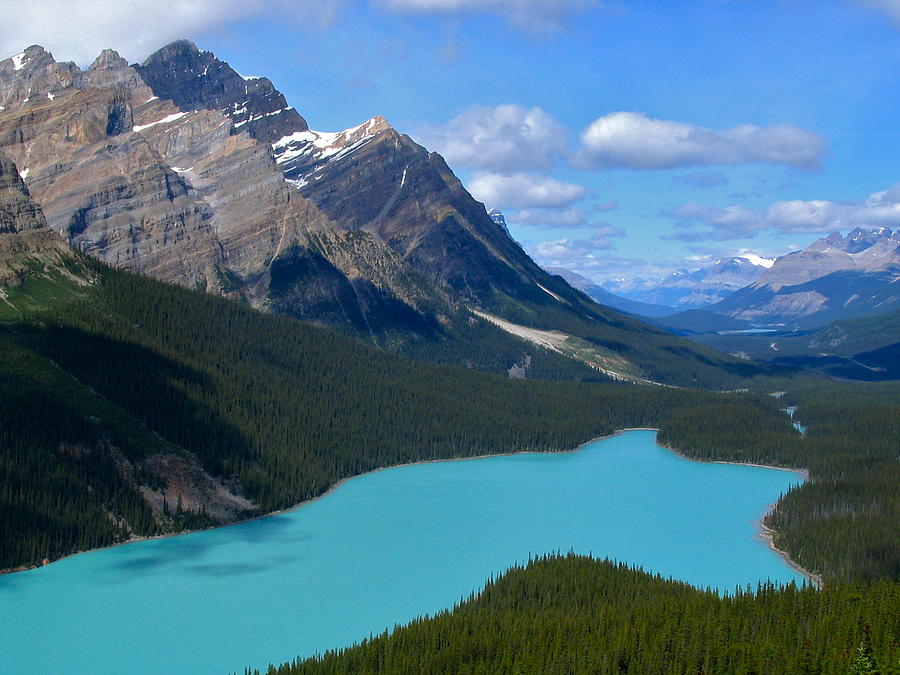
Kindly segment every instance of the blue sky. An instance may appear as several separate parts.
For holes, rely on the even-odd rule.
[[[321,0],[315,3],[280,0],[226,0],[152,4],[130,0],[82,2],[36,0],[12,8],[0,45],[9,55],[33,43],[43,44],[59,59],[86,65],[102,47],[112,47],[134,62],[175,38],[186,37],[223,58],[243,75],[267,75],[316,130],[339,131],[379,114],[429,148],[441,152],[476,198],[504,211],[512,233],[541,264],[564,266],[594,278],[649,277],[746,251],[764,255],[782,255],[836,229],[845,231],[856,225],[900,227],[900,0],[704,0],[663,2],[618,0]]]

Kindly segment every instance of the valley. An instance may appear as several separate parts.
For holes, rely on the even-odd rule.
[[[176,40],[135,64],[106,48],[84,69],[36,45],[0,62],[0,518],[0,614],[16,617],[0,639],[18,672],[159,672],[267,672],[365,672],[846,672],[871,657],[886,675],[899,662],[900,498],[896,300],[899,240],[893,228],[857,227],[780,257],[732,257],[627,298],[628,283],[612,289],[560,267],[541,267],[512,236],[502,215],[476,199],[449,163],[378,115],[340,132],[315,131],[268,77],[249,77],[189,40]],[[189,661],[175,662],[171,646],[190,637]],[[793,566],[759,540],[760,527]]]

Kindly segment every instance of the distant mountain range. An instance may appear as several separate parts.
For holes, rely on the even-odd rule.
[[[691,309],[703,309],[707,314],[708,330],[728,330],[727,322],[715,328],[710,313],[746,322],[746,327],[772,325],[805,329],[821,327],[840,319],[887,314],[897,310],[900,272],[900,232],[884,228],[866,229],[858,227],[843,236],[837,231],[804,249],[771,260],[756,256],[721,259],[711,266],[692,271],[680,270],[661,280],[610,281],[599,284],[579,275],[557,268],[550,269],[599,302],[631,313],[648,317],[666,317]]]
[[[107,49],[86,70],[58,61],[38,45],[0,63],[0,150],[11,159],[50,228],[78,249],[106,263],[180,285],[230,297],[258,308],[320,323],[410,356],[529,376],[591,377],[728,387],[749,371],[745,365],[600,305],[539,267],[467,191],[438,154],[427,151],[379,117],[340,132],[314,131],[266,77],[244,78],[214,55],[183,39],[161,48],[140,64],[131,64]],[[555,331],[552,341],[540,336]]]
[[[607,290],[602,286],[584,276],[563,268],[547,267],[547,271],[562,278],[575,288],[585,293],[598,303],[626,312],[646,317],[657,317],[668,316],[676,311],[669,306],[648,304],[617,295]]]
[[[845,236],[835,232],[804,249],[770,260],[757,257],[722,259],[712,266],[692,272],[680,271],[663,280],[607,283],[602,286],[584,277],[562,269],[550,269],[599,302],[645,318],[661,328],[740,357],[818,369],[831,375],[859,379],[894,379],[900,372],[890,363],[896,358],[900,337],[896,317],[900,309],[900,232],[884,228],[867,229],[856,227]],[[672,302],[672,307],[637,302],[634,297]],[[718,301],[687,309],[677,309],[722,294]],[[611,293],[607,287],[619,288],[628,298]],[[739,288],[727,290],[747,279],[754,280]]]
[[[759,324],[781,324],[803,328],[817,328],[839,319],[887,314],[900,307],[900,241],[900,233],[884,228],[870,230],[856,228],[844,236],[837,232],[818,240],[806,249],[780,257],[754,283],[707,307],[711,311]]]
[[[706,306],[725,298],[733,292],[755,282],[775,260],[754,256],[718,259],[714,264],[692,271],[681,269],[662,279],[645,280],[641,279],[607,281],[599,285],[605,290],[626,299],[646,304],[671,308],[669,313]],[[647,314],[647,316],[658,316],[658,314]]]

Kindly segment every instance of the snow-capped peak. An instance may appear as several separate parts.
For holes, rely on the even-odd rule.
[[[746,259],[753,265],[768,268],[772,267],[775,261],[775,258],[767,258],[751,253],[741,253],[739,257]]]

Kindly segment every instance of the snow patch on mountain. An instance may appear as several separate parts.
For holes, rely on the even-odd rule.
[[[136,125],[132,127],[132,131],[139,132],[160,124],[168,124],[184,117],[190,113],[185,112],[180,112],[171,114],[159,120],[143,125]]]
[[[760,267],[769,268],[773,266],[775,262],[776,258],[765,258],[752,253],[742,253],[740,257],[748,261],[752,264]]]
[[[317,171],[327,162],[336,162],[350,155],[377,137],[379,133],[389,127],[388,123],[379,115],[362,124],[339,132],[328,132],[311,130],[299,131],[282,137],[271,145],[277,163],[285,173],[291,172],[290,183],[298,188],[308,184],[310,176]],[[405,172],[400,185],[405,184]]]

